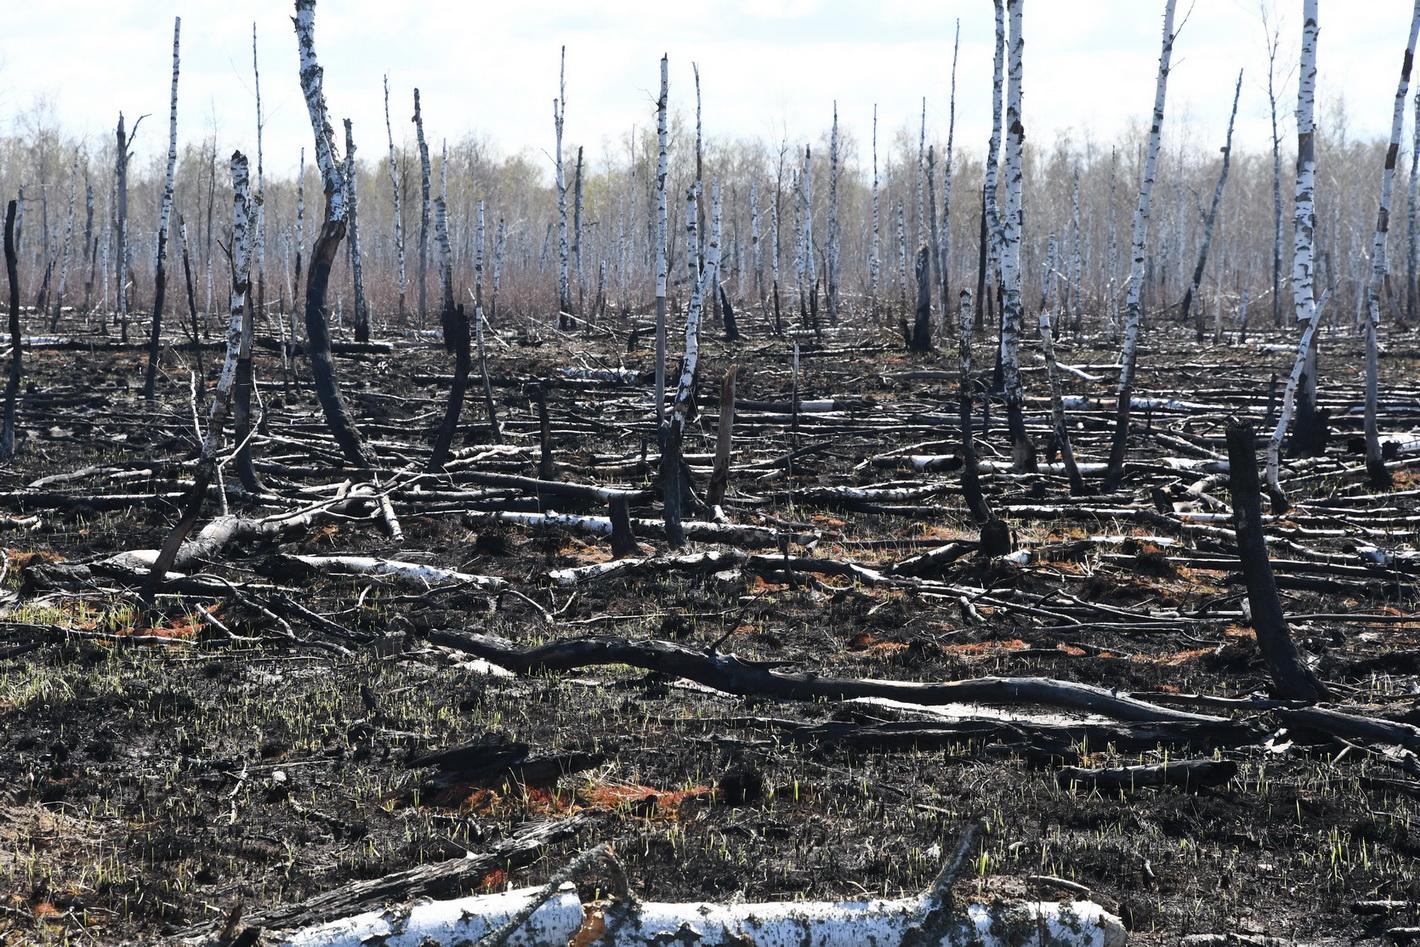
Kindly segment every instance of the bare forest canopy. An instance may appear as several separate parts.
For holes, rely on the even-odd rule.
[[[433,180],[446,188],[453,267],[461,285],[474,281],[477,202],[484,202],[489,253],[500,225],[507,228],[502,274],[505,304],[525,314],[555,306],[556,212],[550,115],[545,142],[493,142],[467,131],[470,116],[425,114]],[[1140,95],[1136,131],[1109,142],[1033,138],[1029,91],[1025,103],[1023,264],[1037,287],[1050,238],[1081,240],[1081,299],[1096,307],[1123,290],[1130,222],[1147,136],[1147,95]],[[69,191],[76,193],[80,229],[98,246],[73,254],[74,269],[101,255],[114,219],[112,135],[97,141],[69,137],[51,106],[40,104],[12,118],[13,133],[0,137],[0,194],[25,194],[20,249],[21,272],[40,275],[58,260]],[[831,111],[825,108],[821,135],[810,141],[745,138],[733,118],[709,108],[704,114],[703,179],[724,184],[724,271],[741,294],[753,277],[749,192],[758,190],[764,235],[759,265],[769,267],[768,204],[778,200],[784,223],[778,253],[787,272],[793,265],[794,174],[809,144],[817,254],[825,251]],[[653,270],[656,143],[653,119],[634,129],[598,129],[589,137],[615,142],[584,168],[581,268],[574,276],[582,292],[593,292],[602,263],[608,296],[618,304],[645,305]],[[1318,121],[1317,256],[1326,285],[1335,286],[1333,307],[1352,315],[1361,302],[1376,208],[1375,179],[1387,142],[1350,136],[1343,105]],[[1170,121],[1163,130],[1147,267],[1146,307],[1176,305],[1191,274],[1226,130]],[[926,147],[933,150],[940,194],[947,140],[946,103],[931,99],[933,119],[920,136],[919,116],[882,116],[878,146],[884,289],[910,295],[911,258],[930,226],[918,193]],[[1216,224],[1217,261],[1206,271],[1204,287],[1235,307],[1242,291],[1268,310],[1272,271],[1273,155],[1267,151],[1236,154]],[[226,160],[232,144],[212,135],[194,142],[185,131],[175,178],[174,209],[187,223],[202,304],[221,294],[223,245],[228,234]],[[377,322],[396,309],[398,279],[389,158],[384,127],[355,128],[366,288]],[[838,204],[844,294],[866,299],[870,268],[872,143],[843,134]],[[985,142],[955,139],[948,261],[954,286],[974,282]],[[266,172],[264,240],[273,300],[293,283],[298,181]],[[417,235],[420,216],[420,162],[411,124],[412,92],[391,76],[390,103],[403,230]],[[695,176],[694,94],[689,63],[672,63],[668,194],[681,195]],[[129,230],[135,259],[152,253],[164,180],[161,155],[129,171]],[[1283,196],[1289,203],[1296,142],[1291,132],[1292,95],[1278,69]],[[306,148],[306,215],[319,214],[320,177]],[[684,240],[674,224],[669,235],[671,281],[684,282]],[[957,98],[990,96],[990,75],[960,75]],[[348,310],[348,259],[341,258],[331,303]],[[132,267],[135,298],[151,299],[151,266]],[[132,119],[145,113],[161,116],[163,103],[113,103]],[[1404,260],[1405,228],[1390,230],[1391,259]],[[268,167],[295,167],[299,156],[266,154]],[[900,260],[895,221],[904,214],[907,261]],[[148,119],[138,138],[162,137],[161,117]],[[283,61],[262,64],[274,83],[285,77]],[[1406,136],[1399,163],[1404,188],[1411,147]],[[84,227],[86,188],[92,189],[93,228]],[[1256,99],[1261,78],[1250,74],[1243,94]],[[578,142],[566,141],[569,186]],[[1072,230],[1076,175],[1082,219]],[[250,92],[234,80],[233,110]],[[546,82],[549,100],[556,95],[555,75],[527,79]],[[254,108],[223,121],[255,123]],[[1291,213],[1284,213],[1284,246],[1291,247]],[[96,281],[92,302],[114,301]],[[1265,73],[1266,59],[1243,65]],[[1056,80],[1028,73],[1027,83]],[[576,75],[569,76],[575,113]],[[1318,84],[1328,81],[1323,57]],[[657,65],[647,61],[648,85]]]

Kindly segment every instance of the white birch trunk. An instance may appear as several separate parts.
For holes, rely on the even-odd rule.
[[[1420,294],[1420,289],[1417,285],[1417,268],[1420,264],[1420,90],[1416,91],[1414,108],[1412,150],[1407,189],[1407,196],[1406,315],[1407,321],[1413,322],[1416,316],[1417,298]]]
[[[960,22],[958,18],[955,28],[953,58],[950,81],[948,138],[944,165],[942,206],[939,233],[939,257],[937,262],[941,292],[941,315],[943,337],[950,331],[950,271],[951,249],[950,204],[953,178],[956,76],[959,47]]]
[[[295,24],[300,58],[300,75],[302,88],[314,134],[315,156],[327,202],[327,215],[332,223],[343,222],[346,217],[345,191],[342,171],[337,152],[323,92],[323,70],[317,62],[314,47],[314,18],[315,0],[296,0]]]
[[[668,233],[668,218],[666,190],[668,169],[668,135],[667,120],[668,98],[668,57],[663,55],[660,65],[660,90],[657,109],[657,127],[658,149],[656,180],[657,207],[655,224],[656,308],[655,343],[655,393],[654,414],[658,428],[665,410],[667,325]]]
[[[420,163],[421,185],[421,200],[417,298],[418,314],[421,327],[427,325],[428,306],[427,295],[427,273],[429,261],[428,239],[431,222],[431,165],[428,146],[423,123],[419,88],[415,88],[413,92],[414,98],[414,114],[412,120],[416,127],[416,140]]]
[[[877,151],[878,108],[875,102],[873,111],[872,140],[871,229],[869,255],[869,284],[868,288],[871,314],[876,315],[878,308],[878,296],[880,276],[880,211],[879,178]]]
[[[840,155],[839,146],[838,113],[835,100],[833,108],[833,118],[830,140],[830,163],[827,250],[826,258],[827,300],[829,318],[836,323],[837,319],[838,274],[839,258],[838,180]]]
[[[801,186],[803,198],[803,249],[805,282],[809,292],[816,294],[816,280],[817,276],[813,237],[813,183],[810,148],[806,145],[804,155],[803,168],[801,174]]]
[[[562,150],[565,113],[565,45],[561,50],[561,64],[559,76],[559,97],[553,102],[555,133],[555,184],[557,196],[559,268],[558,289],[559,322],[565,329],[571,325],[568,317],[572,312],[569,269],[569,240],[567,214],[566,187]]]
[[[1136,363],[1142,310],[1141,299],[1145,278],[1147,237],[1152,205],[1152,193],[1156,172],[1174,37],[1175,0],[1165,0],[1162,47],[1159,63],[1152,116],[1138,198],[1133,218],[1131,241],[1131,265],[1124,310],[1116,426],[1105,483],[1107,491],[1117,488],[1123,473],[1124,456],[1127,446],[1133,380]]]
[[[444,197],[440,196],[435,199],[435,238],[439,256],[439,283],[441,294],[442,311],[446,314],[452,314],[454,310],[454,299],[452,283],[452,254],[450,245],[448,228],[447,205]]]
[[[347,118],[344,122],[346,153],[346,180],[348,205],[347,232],[349,247],[349,258],[352,274],[354,301],[355,336],[357,341],[368,341],[370,336],[370,317],[364,290],[362,254],[358,226],[357,168],[355,161],[355,145],[353,139],[352,121]]]
[[[762,308],[765,297],[764,272],[762,263],[761,224],[759,214],[757,182],[751,181],[749,194],[751,262],[754,280],[755,294]]]
[[[72,262],[72,244],[74,235],[76,194],[74,182],[78,169],[76,152],[76,162],[71,174],[68,190],[66,220],[61,240],[60,257],[57,278],[57,288],[54,299],[52,324],[57,325],[66,293],[68,273]]]
[[[389,154],[389,174],[393,203],[393,238],[397,261],[398,289],[398,305],[397,314],[398,322],[402,327],[406,309],[407,283],[405,242],[402,216],[401,195],[402,190],[391,126],[389,110],[389,94],[388,75],[384,79],[384,104]]]
[[[481,306],[483,301],[484,267],[486,234],[485,227],[485,202],[481,199],[476,202],[475,268],[475,302]]]
[[[1024,135],[1022,119],[1023,69],[1022,0],[1007,0],[1010,26],[1008,89],[1006,112],[1006,205],[1003,219],[1002,264],[1003,301],[1002,308],[1001,346],[1004,392],[1011,432],[1014,468],[1019,471],[1034,469],[1033,451],[1025,432],[1023,413],[1024,396],[1019,364],[1019,332],[1022,315],[1022,289],[1021,254],[1023,214],[1022,158]]]
[[[255,248],[256,284],[258,288],[258,294],[264,298],[265,231],[264,222],[264,176],[263,143],[264,119],[261,101],[259,71],[257,48],[257,33],[256,22],[252,23],[252,56],[256,113],[257,173],[257,183],[255,193],[255,227],[254,242]],[[175,51],[174,106],[175,113],[176,83],[176,49]]]
[[[1364,425],[1365,429],[1366,463],[1373,487],[1389,487],[1391,479],[1382,459],[1377,420],[1378,398],[1377,332],[1380,320],[1380,295],[1388,272],[1387,249],[1391,199],[1397,160],[1403,128],[1405,108],[1417,36],[1420,31],[1420,0],[1416,0],[1395,97],[1389,146],[1386,153],[1381,180],[1379,203],[1371,257],[1372,267],[1367,292],[1367,317],[1365,327],[1366,365]]]
[[[1005,65],[1006,35],[1004,12],[1004,0],[993,0],[995,40],[993,59],[992,126],[984,168],[984,180],[987,226],[987,273],[986,298],[976,301],[979,307],[986,310],[990,298],[995,296],[995,277],[1000,271],[1000,260],[1002,237],[998,185],[998,165],[1001,147],[1003,96],[1003,80]],[[1004,338],[998,340],[998,357],[1004,357]]]
[[[294,239],[296,251],[296,289],[299,290],[301,262],[304,251],[304,173],[305,169],[304,146],[299,151],[297,186],[296,212],[294,230]],[[290,343],[294,349],[300,336],[300,315],[304,307],[301,301],[293,295],[293,303],[290,318]]]
[[[1287,506],[1279,481],[1281,447],[1292,415],[1298,388],[1311,360],[1312,344],[1321,310],[1314,297],[1314,270],[1313,265],[1315,214],[1314,194],[1315,180],[1314,117],[1317,41],[1319,29],[1316,0],[1304,0],[1304,20],[1298,86],[1298,103],[1296,115],[1298,147],[1294,209],[1293,303],[1297,321],[1303,327],[1294,364],[1285,388],[1282,408],[1267,448],[1266,481],[1275,508]]]

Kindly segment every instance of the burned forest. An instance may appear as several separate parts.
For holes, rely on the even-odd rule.
[[[295,0],[259,16],[143,0],[123,21],[152,42],[114,50],[98,128],[0,94],[4,394],[0,412],[0,944],[292,945],[799,944],[1267,947],[1420,942],[1420,99],[1412,71],[1420,3],[1255,2],[1197,11],[1169,0],[1100,4],[1147,30],[1147,80],[1113,90],[1129,107],[1113,140],[1061,130],[1072,35],[1042,0],[970,0],[930,13],[910,49],[929,49],[931,86],[860,107],[879,75],[821,61],[789,106],[810,130],[758,134],[722,65],[679,37],[622,63],[577,27],[538,34],[539,58],[484,83],[536,90],[535,140],[493,143],[475,132],[485,103],[443,93],[436,72],[387,67],[346,4]],[[773,22],[871,53],[849,17],[814,2]],[[1179,88],[1217,71],[1216,102],[1194,115]],[[634,127],[608,127],[605,86],[636,107]],[[1212,44],[1220,16],[1248,53],[1227,63]],[[69,26],[55,10],[21,17],[49,25],[60,61]],[[556,4],[537,0],[497,21],[539,24]],[[709,27],[716,49],[768,21]],[[392,12],[379,46],[418,45]],[[1356,50],[1385,69],[1351,70]],[[146,75],[139,97],[117,72]]]

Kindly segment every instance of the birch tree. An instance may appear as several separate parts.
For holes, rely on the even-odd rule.
[[[1407,243],[1406,266],[1406,321],[1413,325],[1416,318],[1417,296],[1417,267],[1420,263],[1420,90],[1417,90],[1414,101],[1412,152],[1407,187]]]
[[[951,246],[950,205],[953,176],[956,77],[959,48],[960,21],[958,18],[955,29],[953,58],[950,79],[948,135],[944,165],[938,265],[943,326],[944,334],[950,325],[950,268]]]
[[[878,296],[880,276],[880,211],[879,178],[877,146],[878,110],[876,102],[873,109],[872,142],[871,225],[869,255],[869,296],[870,312],[875,318],[878,310]]]
[[[256,115],[256,161],[257,179],[255,193],[255,219],[254,250],[256,273],[255,284],[256,308],[257,313],[265,313],[265,290],[264,267],[266,242],[264,220],[264,169],[263,146],[264,118],[261,101],[256,22],[252,24],[252,58]]]
[[[1160,54],[1153,109],[1139,192],[1132,223],[1131,262],[1124,313],[1115,429],[1104,484],[1107,493],[1117,489],[1122,481],[1124,460],[1127,447],[1142,310],[1141,298],[1146,274],[1146,252],[1153,191],[1165,106],[1168,79],[1175,36],[1174,27],[1175,0],[1165,0],[1162,49]]]
[[[405,242],[401,201],[402,184],[392,134],[389,109],[389,87],[387,73],[384,77],[384,108],[389,152],[388,167],[393,203],[393,238],[397,264],[398,295],[397,324],[403,327],[406,313],[407,279]]]
[[[1260,0],[1260,7],[1267,47],[1268,67],[1267,87],[1271,134],[1273,201],[1272,283],[1271,292],[1273,322],[1275,327],[1282,327],[1281,291],[1282,249],[1283,233],[1282,220],[1281,167],[1281,138],[1279,130],[1276,87],[1277,79],[1277,63],[1280,46],[1280,25],[1269,21],[1267,0]]]
[[[295,0],[295,27],[300,57],[300,79],[314,138],[314,152],[325,195],[325,219],[312,250],[307,280],[305,316],[308,357],[311,364],[314,386],[329,427],[347,462],[356,467],[371,468],[375,466],[375,458],[349,416],[340,392],[330,351],[330,339],[325,302],[331,268],[347,225],[346,188],[323,93],[323,70],[318,63],[314,43],[314,17],[316,0]],[[387,513],[386,522],[392,523],[393,515]],[[397,525],[391,525],[391,531],[397,533]],[[426,175],[425,197],[428,192]]]
[[[1187,321],[1200,287],[1208,256],[1214,228],[1229,172],[1234,127],[1241,87],[1243,71],[1239,70],[1225,142],[1222,150],[1221,168],[1204,224],[1204,230],[1199,255],[1190,284],[1185,293],[1181,308],[1181,321]],[[1202,308],[1200,307],[1195,322],[1195,337],[1198,342],[1204,342],[1204,326]]]
[[[358,226],[357,168],[355,158],[355,148],[351,119],[345,118],[344,123],[346,151],[345,179],[347,190],[348,214],[348,232],[349,259],[352,276],[354,303],[355,341],[363,343],[369,341],[371,332],[369,310],[364,290],[363,271],[363,261]]]
[[[115,167],[115,267],[117,274],[115,285],[117,315],[121,333],[121,341],[128,342],[129,297],[128,292],[128,167],[131,156],[132,141],[144,116],[135,121],[132,131],[125,134],[125,116],[120,112],[116,132]]]
[[[429,150],[424,128],[419,88],[415,88],[413,92],[414,102],[414,112],[412,120],[416,128],[416,139],[420,163],[421,183],[421,206],[419,246],[417,301],[420,327],[427,325],[427,275],[429,260],[429,231],[431,223],[431,164]]]
[[[977,304],[979,313],[992,311],[992,300],[996,294],[995,276],[998,271],[1001,237],[1001,225],[998,198],[998,164],[1001,148],[1003,93],[1003,80],[1005,64],[1006,34],[1004,14],[1004,0],[993,0],[995,40],[993,58],[992,125],[984,167],[984,189],[987,227],[986,258],[987,285],[979,287]],[[997,350],[997,364],[1002,363],[1004,339],[999,339]]]
[[[830,139],[828,226],[826,261],[827,301],[829,318],[832,322],[837,323],[838,307],[839,227],[838,209],[839,189],[839,165],[840,161],[838,116],[836,100],[833,105],[833,116]]]
[[[159,216],[155,265],[153,313],[151,322],[144,390],[144,399],[150,402],[154,399],[157,368],[160,355],[160,336],[166,289],[166,260],[173,200],[174,178],[177,159],[177,113],[179,70],[180,17],[175,17],[173,40],[169,135],[166,169]]]
[[[1317,0],[1304,0],[1304,17],[1298,85],[1298,103],[1296,115],[1298,142],[1294,204],[1294,248],[1292,278],[1294,312],[1301,331],[1296,358],[1284,390],[1283,405],[1267,449],[1267,487],[1274,510],[1283,511],[1290,506],[1280,486],[1279,470],[1281,449],[1299,390],[1305,390],[1305,376],[1315,370],[1314,337],[1322,309],[1314,295],[1315,170],[1314,113],[1318,24]]]
[[[1024,131],[1022,119],[1023,45],[1022,25],[1024,0],[1006,0],[1010,24],[1008,86],[1006,112],[1006,205],[1002,225],[1002,275],[1003,291],[1001,345],[1004,390],[1009,431],[1012,443],[1013,468],[1018,471],[1035,470],[1034,450],[1026,433],[1023,409],[1024,396],[1019,364],[1019,328],[1022,315],[1021,252],[1023,215],[1022,198],[1022,158]]]
[[[1383,460],[1378,432],[1378,370],[1377,335],[1380,319],[1380,297],[1388,272],[1387,247],[1391,200],[1398,153],[1403,129],[1405,108],[1417,37],[1420,32],[1420,0],[1416,0],[1414,7],[1395,97],[1390,138],[1382,170],[1376,228],[1373,239],[1371,259],[1372,268],[1367,290],[1367,315],[1365,327],[1366,368],[1364,426],[1366,464],[1371,485],[1379,489],[1390,488],[1392,477]]]
[[[656,178],[655,263],[656,267],[655,380],[654,416],[658,429],[665,410],[668,258],[667,245],[667,208],[666,187],[668,168],[668,140],[667,117],[668,95],[668,57],[663,55],[660,65],[660,89],[657,107],[657,128],[658,150]]]
[[[561,63],[559,75],[559,95],[553,102],[555,134],[555,179],[558,219],[557,224],[559,257],[558,286],[559,326],[564,329],[570,328],[572,309],[569,270],[569,240],[567,215],[566,184],[562,154],[565,113],[565,45],[561,49]]]

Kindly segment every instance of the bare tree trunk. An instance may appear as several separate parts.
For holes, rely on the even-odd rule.
[[[1404,114],[1417,37],[1420,32],[1420,0],[1416,0],[1396,93],[1390,140],[1383,168],[1376,226],[1371,257],[1372,269],[1367,291],[1367,317],[1365,327],[1366,367],[1365,396],[1365,458],[1371,485],[1378,489],[1388,489],[1393,479],[1383,460],[1378,432],[1378,370],[1377,335],[1380,319],[1380,294],[1388,273],[1387,246],[1392,191],[1404,120]]]
[[[1070,484],[1071,496],[1083,496],[1086,492],[1086,487],[1077,465],[1070,440],[1067,420],[1064,407],[1062,385],[1054,349],[1051,317],[1054,301],[1048,291],[1046,304],[1042,306],[1038,319],[1038,325],[1042,354],[1046,363],[1048,387],[1050,391],[1054,437]],[[1047,273],[1047,283],[1054,284],[1055,273]]]
[[[441,322],[445,349],[455,354],[455,369],[450,388],[445,414],[436,435],[427,469],[432,472],[442,469],[456,430],[467,386],[470,366],[469,328],[463,305],[455,305],[452,287],[452,265],[448,231],[446,202],[442,196],[435,199],[435,218],[436,240],[440,255],[441,284],[443,291]]]
[[[962,289],[958,317],[959,367],[959,420],[963,463],[961,476],[964,499],[976,524],[981,527],[993,518],[980,486],[971,420],[973,375],[972,364],[972,296],[969,289]]]
[[[1215,224],[1230,166],[1231,146],[1243,72],[1239,70],[1225,143],[1222,149],[1222,164],[1209,209],[1204,222],[1204,231],[1197,263],[1181,306],[1181,321],[1186,322],[1202,281]],[[1201,306],[1195,321],[1195,336],[1197,342],[1204,342],[1204,320]]]
[[[1406,320],[1413,328],[1417,315],[1417,294],[1420,290],[1417,286],[1417,267],[1420,263],[1420,88],[1415,96],[1414,117],[1412,123],[1414,127],[1410,168],[1407,184]]]
[[[985,274],[986,278],[978,289],[977,299],[978,311],[990,313],[997,288],[995,278],[998,274],[1002,238],[998,188],[998,171],[1001,149],[1003,98],[1006,40],[1006,30],[1004,14],[1004,0],[993,0],[995,40],[993,59],[992,128],[984,170],[984,190],[986,229],[986,251]],[[998,336],[996,363],[999,368],[1003,353],[1004,341]]]
[[[584,283],[583,256],[582,249],[583,229],[582,225],[583,205],[583,146],[578,146],[574,171],[573,194],[573,230],[572,243],[573,265],[572,270],[576,288],[576,303],[578,312],[589,327],[590,321],[583,301]]]
[[[950,330],[950,277],[951,255],[950,204],[953,175],[955,114],[956,71],[959,48],[960,19],[956,23],[953,59],[950,82],[948,139],[945,154],[938,265],[939,281],[941,289],[941,314],[944,337]]]
[[[7,203],[4,234],[4,252],[9,294],[9,331],[11,348],[5,392],[3,416],[0,420],[0,461],[12,461],[16,452],[18,413],[18,397],[22,374],[22,331],[19,304],[20,299],[16,237],[17,199]]]
[[[384,105],[389,153],[389,161],[388,165],[393,204],[393,235],[398,267],[398,295],[397,324],[403,329],[406,313],[407,280],[405,244],[402,214],[400,173],[396,157],[389,112],[389,96],[388,75],[384,79]]]
[[[146,581],[143,593],[145,606],[149,606],[175,560],[180,547],[198,519],[210,485],[216,476],[225,422],[230,410],[245,326],[250,323],[251,302],[250,263],[254,233],[255,213],[250,184],[248,159],[239,151],[233,154],[231,164],[234,198],[231,257],[232,285],[230,296],[226,357],[214,391],[208,415],[207,430],[200,450],[192,487],[184,503],[184,513],[165,539]]]
[[[322,88],[323,70],[318,64],[314,47],[314,20],[315,0],[296,0],[295,24],[301,63],[300,76],[315,141],[315,154],[326,198],[325,219],[312,251],[306,288],[306,309],[307,351],[317,395],[332,434],[348,462],[355,467],[374,468],[375,460],[349,416],[339,389],[330,350],[330,340],[325,303],[331,267],[346,229],[346,206],[345,189]]]
[[[878,301],[880,274],[880,211],[879,178],[877,151],[877,132],[878,122],[877,107],[875,103],[873,113],[872,138],[871,230],[869,256],[869,284],[868,289],[870,314],[876,319],[878,312]]]
[[[1280,328],[1282,324],[1281,293],[1282,244],[1283,239],[1281,181],[1281,139],[1279,131],[1276,87],[1276,64],[1280,41],[1280,36],[1277,25],[1269,25],[1265,3],[1261,6],[1264,28],[1267,34],[1268,69],[1267,92],[1268,90],[1273,166],[1273,226],[1272,283],[1271,296],[1274,327]]]
[[[257,128],[256,144],[257,142],[256,163],[257,180],[255,195],[255,261],[256,271],[255,288],[256,312],[259,318],[264,318],[266,310],[264,267],[266,243],[264,220],[264,165],[263,146],[264,116],[261,103],[257,47],[257,35],[256,22],[252,24],[252,56]]]
[[[713,509],[721,504],[727,490],[731,460],[733,429],[735,413],[735,397],[737,365],[731,364],[726,369],[721,388],[716,446],[712,475],[707,491],[706,504]]]
[[[571,296],[569,270],[569,242],[566,194],[567,190],[562,155],[562,146],[565,117],[565,45],[561,49],[561,63],[559,75],[559,95],[553,102],[555,134],[555,187],[557,192],[559,269],[558,274],[558,326],[565,330],[571,328],[571,317],[573,306]]]
[[[1229,422],[1226,433],[1229,461],[1229,481],[1238,551],[1246,581],[1251,622],[1279,696],[1285,699],[1316,701],[1328,697],[1327,690],[1306,665],[1291,638],[1279,598],[1262,527],[1262,516],[1253,430],[1248,422]]]
[[[363,266],[358,227],[357,167],[355,161],[355,150],[351,120],[347,118],[344,122],[346,149],[346,184],[348,191],[348,219],[349,257],[352,274],[354,301],[355,341],[363,343],[369,341],[371,332],[369,312],[363,284]]]
[[[839,225],[838,213],[839,169],[840,162],[838,120],[836,100],[833,107],[833,118],[830,141],[830,154],[827,252],[826,256],[827,300],[829,319],[836,325],[838,314]]]
[[[660,65],[660,91],[657,108],[658,153],[656,179],[657,208],[655,226],[656,295],[655,328],[655,398],[653,418],[659,430],[665,410],[667,322],[667,289],[668,267],[667,242],[667,204],[666,191],[668,167],[668,141],[667,118],[668,94],[668,57],[663,56]]]
[[[127,204],[128,200],[127,185],[128,163],[131,156],[131,141],[142,118],[135,122],[132,132],[126,134],[124,114],[120,112],[116,133],[115,172],[116,201],[114,226],[116,235],[115,268],[117,276],[116,283],[116,306],[122,341],[128,342],[128,281]]]
[[[1007,0],[1010,25],[1008,88],[1006,112],[1006,208],[1003,221],[1002,262],[1003,301],[1001,338],[1003,381],[1009,431],[1012,443],[1013,468],[1018,471],[1035,470],[1035,452],[1025,430],[1023,389],[1019,365],[1019,332],[1022,315],[1022,291],[1021,254],[1023,215],[1022,155],[1024,138],[1022,114],[1023,52],[1022,17],[1023,0]]]
[[[74,235],[75,213],[75,181],[78,169],[78,155],[76,151],[74,168],[71,173],[69,184],[65,227],[62,233],[56,292],[54,296],[51,323],[52,331],[57,331],[66,294],[68,273],[71,265],[72,247]]]
[[[1294,219],[1294,256],[1292,277],[1295,314],[1301,331],[1296,359],[1284,393],[1283,405],[1267,451],[1267,484],[1274,510],[1283,511],[1289,504],[1280,486],[1279,469],[1281,448],[1300,388],[1306,400],[1307,374],[1312,376],[1312,401],[1298,409],[1298,429],[1293,440],[1299,440],[1304,426],[1315,423],[1315,418],[1301,419],[1306,408],[1314,413],[1315,333],[1322,311],[1314,296],[1315,152],[1313,119],[1316,75],[1316,45],[1319,31],[1316,0],[1304,0],[1303,40],[1299,68],[1297,121],[1298,141]]]
[[[1168,78],[1175,34],[1174,25],[1175,0],[1165,0],[1163,35],[1152,118],[1139,193],[1132,226],[1131,267],[1125,306],[1116,423],[1104,485],[1106,493],[1117,489],[1122,481],[1124,460],[1127,448],[1133,386],[1142,313],[1141,296],[1145,279],[1146,247],[1160,140],[1163,121]]]
[[[417,294],[419,323],[422,328],[427,325],[428,308],[427,289],[427,274],[429,259],[428,245],[431,210],[431,166],[428,146],[423,123],[419,89],[415,88],[413,92],[414,100],[414,113],[412,120],[416,127],[416,135],[421,171],[421,209],[419,243],[418,280]]]
[[[155,267],[153,313],[151,322],[144,390],[144,399],[151,402],[154,398],[157,368],[160,356],[160,337],[167,279],[165,266],[173,200],[174,178],[177,159],[177,100],[179,73],[179,61],[180,17],[175,17],[173,44],[173,67],[170,106],[169,146],[158,228]]]
[[[932,347],[932,329],[931,306],[932,282],[930,260],[930,248],[924,243],[917,253],[915,268],[916,288],[916,304],[914,322],[910,340],[911,351],[922,352],[930,352]]]

